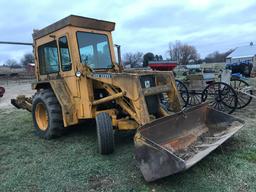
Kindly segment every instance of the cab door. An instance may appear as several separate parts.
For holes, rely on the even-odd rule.
[[[74,98],[80,97],[77,79],[75,75],[74,67],[73,63],[69,46],[69,38],[67,33],[58,38],[58,42],[60,62],[61,75],[64,79],[71,93]]]

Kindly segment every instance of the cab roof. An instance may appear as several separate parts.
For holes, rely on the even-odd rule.
[[[42,37],[50,34],[67,26],[71,26],[89,29],[99,30],[104,31],[108,31],[110,32],[114,30],[115,28],[115,23],[113,22],[106,21],[94,19],[92,18],[83,17],[81,16],[71,15],[69,16],[64,18],[40,30],[34,30],[33,37],[34,40],[38,39]]]

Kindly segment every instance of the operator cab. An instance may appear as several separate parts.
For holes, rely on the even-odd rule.
[[[71,15],[43,29],[34,31],[33,35],[35,52],[36,74],[38,80],[44,80],[58,78],[59,75],[74,75],[79,70],[83,68],[88,68],[94,71],[101,70],[108,71],[114,68],[115,59],[111,33],[114,29],[116,23],[83,17]]]

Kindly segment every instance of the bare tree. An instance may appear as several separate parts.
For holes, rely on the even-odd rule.
[[[220,62],[224,62],[226,61],[226,57],[232,52],[235,50],[231,49],[225,52],[221,53],[217,51],[214,52],[209,54],[205,57],[205,62],[209,63]]]
[[[125,60],[124,64],[127,65],[131,65],[131,68],[137,67],[142,63],[143,59],[143,53],[141,52],[138,52],[134,53],[126,53],[124,56],[124,62]]]
[[[10,68],[21,68],[21,67],[16,60],[12,59],[8,59],[5,63],[4,66],[6,66]]]
[[[188,44],[184,44],[179,41],[175,41],[174,43],[169,43],[169,51],[168,51],[172,60],[174,60],[178,62],[178,64],[185,65],[189,63],[189,62],[193,60],[193,61],[197,61],[200,57],[195,47],[191,45]]]

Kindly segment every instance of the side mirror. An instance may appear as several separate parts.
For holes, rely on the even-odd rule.
[[[122,66],[121,51],[121,46],[116,44],[114,45],[117,49],[118,63],[119,66]]]
[[[121,46],[116,44],[114,45],[117,49],[118,62],[116,65],[115,63],[116,69],[117,70],[120,72],[124,70],[123,63],[122,65],[121,52]]]

